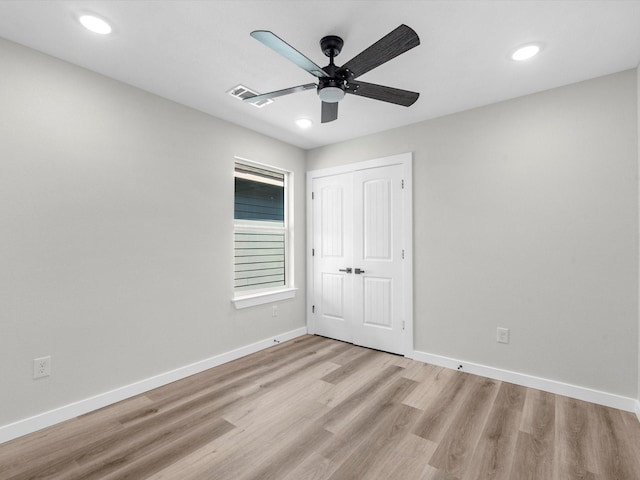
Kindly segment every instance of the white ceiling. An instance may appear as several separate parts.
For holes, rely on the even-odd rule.
[[[436,1],[232,0],[130,0],[112,1],[2,0],[0,4],[0,36],[278,139],[308,149],[639,66],[640,59],[640,0],[570,0]],[[338,121],[320,124],[320,102],[314,90],[277,98],[274,103],[260,110],[225,94],[230,88],[240,83],[262,93],[313,82],[317,79],[250,37],[248,33],[256,29],[271,30],[322,67],[328,63],[317,42],[328,33],[341,36],[346,43],[336,62],[339,66],[404,22],[415,30],[421,39],[421,45],[362,76],[361,80],[419,92],[421,96],[413,106],[407,108],[348,94],[340,103]],[[76,21],[80,13],[95,13],[110,21],[115,31],[107,37],[85,31]],[[545,44],[540,55],[522,64],[510,60],[509,53],[517,46],[533,41]],[[315,123],[309,130],[300,130],[293,121],[301,117],[311,118]]]

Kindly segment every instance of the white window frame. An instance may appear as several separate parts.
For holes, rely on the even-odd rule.
[[[294,183],[293,172],[274,166],[234,156],[234,171],[233,176],[235,180],[235,167],[237,163],[273,171],[284,175],[284,227],[262,226],[253,225],[250,227],[242,225],[242,221],[233,220],[233,233],[239,232],[249,228],[253,231],[257,228],[266,232],[273,231],[284,232],[285,242],[285,285],[274,287],[235,292],[232,301],[236,309],[240,309],[288,299],[295,297],[297,289],[294,282],[294,257],[293,253],[294,237],[293,220],[294,216],[293,205],[293,187]],[[233,270],[235,275],[235,267]]]

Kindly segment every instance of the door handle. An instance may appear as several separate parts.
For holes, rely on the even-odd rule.
[[[348,274],[352,273],[352,268],[349,267],[344,269],[339,269],[340,272],[346,272]]]
[[[360,269],[361,268],[355,268],[355,274],[360,274],[365,273],[365,271]]]

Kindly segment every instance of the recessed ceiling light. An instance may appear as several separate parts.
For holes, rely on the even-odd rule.
[[[295,122],[299,128],[305,129],[311,127],[313,123],[310,119],[304,118],[302,118],[295,121]]]
[[[518,48],[512,53],[511,58],[516,61],[523,61],[532,58],[540,52],[540,44],[529,44]]]
[[[87,29],[93,32],[98,34],[105,35],[111,33],[112,27],[104,20],[100,18],[93,15],[83,15],[79,18],[79,22]]]

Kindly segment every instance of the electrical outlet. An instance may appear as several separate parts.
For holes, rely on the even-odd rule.
[[[509,342],[509,330],[508,328],[504,328],[498,327],[497,330],[497,342],[500,343],[508,344]]]
[[[51,357],[49,356],[38,358],[33,360],[33,378],[35,379],[49,376],[51,373]]]
[[[279,306],[275,305],[273,306],[272,307],[272,317],[277,317],[278,315],[278,307]]]

